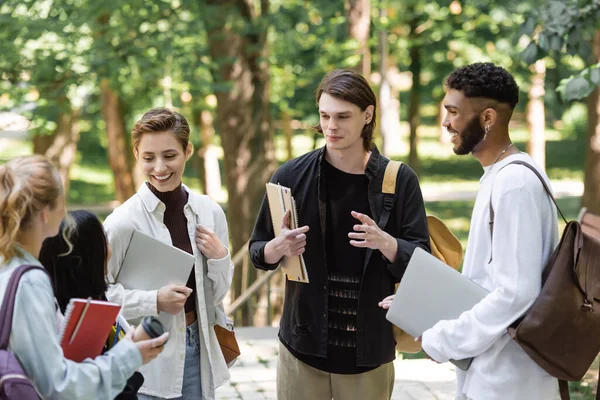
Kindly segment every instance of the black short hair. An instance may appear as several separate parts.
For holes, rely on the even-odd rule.
[[[455,71],[447,78],[446,83],[447,88],[461,91],[467,97],[479,97],[491,99],[503,103],[508,104],[513,110],[519,100],[519,88],[513,76],[503,68],[492,63],[474,63],[460,68]]]
[[[40,254],[39,260],[49,273],[52,280],[55,295],[63,314],[71,298],[85,298],[90,297],[97,300],[105,299],[105,293],[108,287],[105,275],[105,270],[108,253],[108,242],[102,224],[94,213],[82,210],[68,212],[74,223],[74,230],[69,239],[73,249],[69,252],[70,247],[64,237],[63,233],[67,226],[66,222],[61,223],[59,234],[44,241]]]

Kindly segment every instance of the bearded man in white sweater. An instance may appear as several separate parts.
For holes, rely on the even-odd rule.
[[[446,82],[447,91],[443,103],[447,114],[442,124],[450,134],[454,152],[458,155],[472,154],[481,164],[484,170],[473,211],[462,274],[491,292],[483,300],[454,320],[443,320],[423,333],[421,340],[424,352],[434,361],[445,362],[451,359],[475,358],[467,371],[457,370],[457,400],[550,400],[558,397],[558,382],[534,362],[507,333],[507,327],[526,313],[540,293],[542,270],[558,242],[557,216],[555,207],[546,193],[539,178],[525,166],[509,163],[519,160],[532,164],[542,175],[550,187],[549,179],[528,154],[519,151],[512,143],[509,134],[509,122],[519,96],[519,89],[513,77],[506,70],[491,63],[476,63],[458,69],[449,76]],[[494,211],[493,238],[490,229],[490,200]],[[380,305],[386,309],[391,299],[386,298]]]

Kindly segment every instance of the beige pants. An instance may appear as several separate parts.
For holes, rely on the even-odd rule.
[[[359,374],[332,374],[314,368],[302,362],[292,355],[283,344],[279,343],[279,353],[277,371],[277,400],[284,400],[341,400],[387,400],[391,398],[395,378],[393,362],[385,364],[373,370]]]

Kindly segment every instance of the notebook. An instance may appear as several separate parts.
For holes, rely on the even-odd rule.
[[[120,270],[115,280],[127,289],[147,290],[156,290],[168,284],[186,285],[192,269],[195,264],[195,256],[146,234],[136,230],[133,234],[128,247]],[[160,312],[158,317],[166,328],[170,327],[174,315],[164,312]]]
[[[287,210],[291,210],[290,229],[296,229],[299,225],[296,204],[294,199],[291,194],[291,189],[274,183],[267,183],[266,186],[267,195],[275,236],[279,235],[284,215]],[[286,275],[288,280],[305,283],[309,282],[303,255],[291,257],[284,257],[281,263],[283,270]]]
[[[66,309],[64,324],[59,339],[65,357],[73,361],[80,362],[88,358],[94,358],[100,355],[108,337],[115,320],[121,309],[120,305],[108,302],[88,299],[71,299]]]
[[[405,273],[399,285],[391,306],[386,315],[387,319],[395,325],[414,337],[418,337],[441,320],[450,320],[458,318],[463,312],[469,310],[484,298],[489,292],[421,248],[416,248],[410,260]],[[467,370],[472,360],[471,358],[462,360],[449,360],[460,369]]]

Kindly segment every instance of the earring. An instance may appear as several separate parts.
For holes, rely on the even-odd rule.
[[[484,129],[484,136],[483,141],[485,141],[488,133],[489,133],[490,127],[489,125],[486,125]]]

